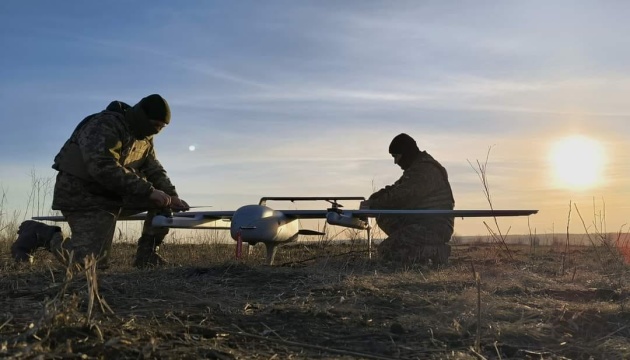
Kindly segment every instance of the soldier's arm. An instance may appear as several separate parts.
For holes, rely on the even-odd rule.
[[[77,136],[77,141],[89,175],[103,187],[119,195],[142,196],[148,197],[154,189],[151,184],[134,173],[124,168],[120,162],[123,143],[122,131],[119,120],[105,116],[93,120],[86,124]]]
[[[405,172],[401,178],[392,185],[384,188],[375,194],[374,198],[370,197],[370,207],[374,209],[381,208],[385,209],[400,206],[397,204],[406,204],[410,202],[410,199],[420,199],[428,195],[433,189],[432,182],[427,180],[426,174],[422,173],[420,168]]]
[[[154,187],[165,192],[166,193],[171,196],[178,196],[175,186],[172,183],[165,170],[157,158],[154,147],[151,146],[147,157],[142,167],[142,173],[146,176],[148,181],[152,183]]]

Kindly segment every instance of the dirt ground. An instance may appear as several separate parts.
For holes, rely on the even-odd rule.
[[[515,246],[507,250],[497,245],[454,246],[450,265],[440,269],[417,266],[404,268],[367,258],[364,244],[334,245],[327,243],[306,245],[299,243],[279,249],[276,266],[265,266],[262,248],[255,247],[247,259],[233,261],[234,246],[169,244],[162,250],[174,265],[152,270],[138,270],[131,268],[133,245],[116,243],[113,266],[106,270],[90,269],[70,277],[47,252],[38,252],[33,265],[15,266],[9,259],[8,244],[2,244],[0,256],[0,357],[12,359],[59,359],[64,358],[107,359],[630,359],[630,324],[628,270],[622,259],[607,247],[578,247],[566,252],[564,248]]]

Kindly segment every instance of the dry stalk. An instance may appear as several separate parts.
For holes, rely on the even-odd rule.
[[[612,265],[619,265],[617,261],[612,263],[605,259],[598,249],[600,248],[591,235],[579,210],[576,203],[574,204],[576,210],[585,230],[586,235],[594,249],[596,255],[599,262],[603,268],[608,268]],[[613,256],[613,259],[619,260],[619,255],[617,251],[611,246],[610,241],[607,240],[604,233],[601,233],[599,229],[596,224],[595,229],[595,234],[599,239],[600,244],[598,245],[603,245],[603,247],[609,254]]]
[[[35,170],[33,169],[30,174],[31,178],[31,190],[28,196],[26,208],[26,213],[28,213],[30,208],[31,216],[43,215],[43,209],[47,208],[46,203],[48,202],[47,199],[52,192],[52,189],[54,177],[49,177],[47,178],[38,176]]]
[[[345,350],[310,344],[286,340],[279,338],[271,338],[264,336],[248,333],[243,330],[235,324],[232,325],[238,330],[238,332],[222,331],[226,333],[267,341],[268,341],[304,348],[309,348],[319,350],[325,352],[353,356],[366,359],[385,360],[401,359],[398,357],[394,358],[353,351]]]
[[[0,331],[3,328],[13,320],[13,315],[9,313],[8,316],[10,317],[1,325],[0,326]]]
[[[538,241],[536,233],[536,230],[534,230],[534,234],[532,234],[532,232],[530,222],[530,217],[527,217],[528,231],[529,235],[530,249],[530,255],[534,255],[536,251],[536,246],[538,245]]]
[[[93,255],[89,255],[84,260],[84,270],[86,277],[88,292],[88,309],[85,324],[88,326],[92,318],[92,315],[95,299],[103,313],[109,312],[112,314],[114,313],[105,300],[105,299],[100,296],[97,275],[97,267],[98,261]]]
[[[602,255],[601,257],[599,250],[598,252],[598,247],[592,237],[580,212],[578,206],[577,208],[577,204],[574,204],[577,213],[580,219],[585,230],[585,233],[590,242],[594,249],[597,257],[600,264],[603,264]]]
[[[569,209],[567,221],[566,234],[566,242],[564,255],[562,258],[561,276],[565,274],[565,269],[567,257],[569,256],[569,247],[570,229],[569,231],[570,224],[572,204],[570,200],[569,203]]]
[[[474,281],[475,281],[477,293],[477,321],[475,341],[474,348],[476,351],[480,351],[481,335],[481,283],[480,274],[476,270],[473,263],[471,263],[472,272]]]
[[[65,273],[65,277],[59,292],[56,296],[56,300],[57,299],[61,301],[64,297],[67,289],[73,278],[73,272],[72,270],[74,266],[73,261],[73,252],[69,252],[67,256],[61,255],[66,261]]]
[[[69,285],[73,279],[73,270],[72,254],[71,252],[65,270],[65,279],[55,297],[44,302],[42,316],[34,323],[32,323],[27,331],[17,337],[18,341],[22,342],[32,337],[41,341],[42,339],[37,336],[37,333],[44,330],[52,325],[57,314],[61,313],[63,310],[65,295]]]
[[[489,147],[484,163],[482,163],[478,160],[476,160],[477,168],[474,167],[470,161],[468,161],[470,165],[477,174],[482,183],[483,188],[483,192],[491,210],[494,210],[491,196],[489,182],[487,176],[487,165],[489,157],[490,151],[492,147]],[[492,231],[489,225],[485,221],[484,224],[489,231],[491,235],[494,240],[502,245],[510,260],[514,260],[512,253],[508,246],[506,242],[507,233],[506,231],[506,235],[502,234],[500,226],[499,227],[497,216],[493,217],[496,232]]]
[[[474,355],[480,360],[487,360],[483,355],[478,352],[480,351],[476,349],[471,347],[470,350],[473,354]]]
[[[598,216],[593,210],[597,220],[594,220],[595,234],[599,240],[600,244],[596,244],[589,231],[576,205],[575,208],[583,225],[586,234],[594,250],[601,268],[611,276],[614,277],[616,287],[619,289],[623,288],[626,283],[627,273],[623,251],[619,246],[622,228],[619,232],[615,241],[611,240],[605,231],[605,211]],[[620,305],[623,310],[626,301],[623,296],[620,301]],[[603,251],[598,250],[603,247]],[[599,224],[597,221],[599,218]]]
[[[606,233],[605,210],[605,201],[602,200],[602,209],[598,214],[596,210],[595,198],[593,198],[593,216],[595,228],[600,230],[600,232],[604,234]]]
[[[346,256],[354,254],[365,254],[369,250],[353,250],[337,254],[328,254],[318,255],[311,257],[305,259],[285,262],[277,266],[279,267],[289,267],[308,262],[311,262],[320,259],[328,259]]]

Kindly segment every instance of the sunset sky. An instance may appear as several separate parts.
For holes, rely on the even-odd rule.
[[[402,175],[386,150],[393,136],[405,131],[447,168],[458,209],[489,209],[475,165],[487,161],[486,173],[495,209],[539,209],[539,214],[527,218],[499,219],[502,229],[513,234],[566,232],[568,218],[572,232],[586,231],[574,207],[569,215],[569,202],[576,204],[590,232],[602,227],[611,232],[626,231],[630,215],[630,60],[630,3],[609,1],[203,1],[49,1],[9,0],[0,2],[0,106],[2,110],[0,140],[0,188],[4,196],[2,211],[26,213],[32,178],[53,178],[52,159],[81,119],[104,108],[113,99],[133,104],[147,94],[160,93],[171,103],[172,123],[156,138],[157,154],[183,198],[193,205],[212,205],[211,210],[228,210],[257,201],[262,196],[368,195]],[[486,235],[483,219],[456,220],[456,234]],[[297,205],[279,203],[274,208],[293,208]]]

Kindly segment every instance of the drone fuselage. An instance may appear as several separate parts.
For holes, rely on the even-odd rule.
[[[259,242],[268,243],[282,243],[296,240],[299,232],[299,224],[296,218],[287,217],[283,212],[275,210],[263,205],[246,205],[237,209],[232,218],[230,230],[231,237],[236,241],[240,237],[241,241],[246,242],[253,245]]]

